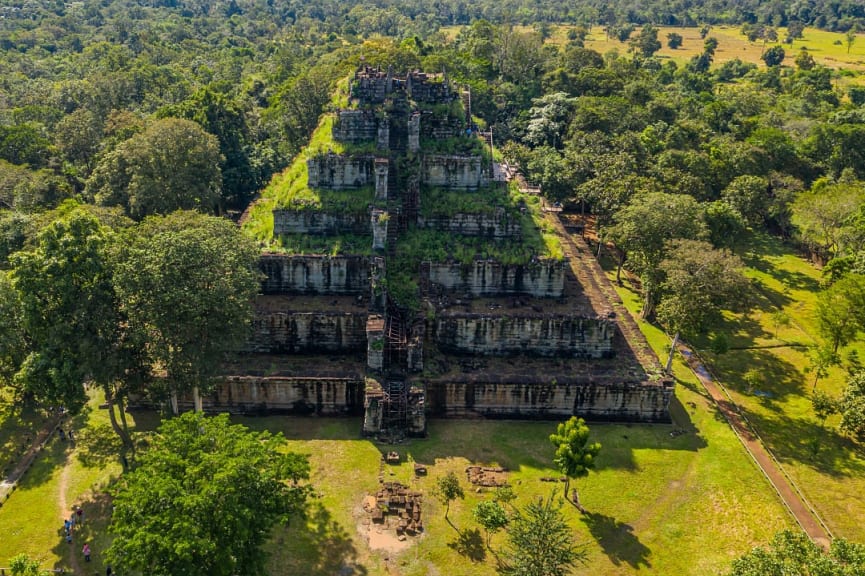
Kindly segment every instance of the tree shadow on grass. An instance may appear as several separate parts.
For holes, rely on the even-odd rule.
[[[84,512],[82,523],[75,526],[72,534],[73,540],[71,544],[66,542],[61,518],[58,520],[57,537],[58,544],[53,548],[53,552],[59,559],[53,566],[53,570],[63,570],[68,573],[73,565],[71,558],[74,555],[81,574],[87,576],[93,574],[104,574],[104,568],[105,562],[104,553],[111,543],[111,537],[108,533],[107,528],[111,518],[112,505],[110,496],[105,491],[99,491],[86,500],[78,502]],[[82,553],[82,547],[85,542],[91,546],[92,555],[90,563],[85,562]],[[115,477],[106,479],[106,485],[116,481]],[[70,516],[73,512],[71,507],[66,516]],[[77,504],[69,501],[70,506]]]
[[[268,547],[271,554],[269,565],[280,568],[270,572],[277,573],[302,574],[306,576],[364,576],[369,573],[366,567],[358,563],[358,553],[351,536],[331,515],[321,502],[313,501],[308,503],[306,519],[294,519],[287,529],[277,529]]]
[[[88,468],[103,467],[108,463],[119,459],[122,451],[122,442],[109,424],[93,424],[88,428],[82,430],[76,437],[77,457],[81,464]]]
[[[626,563],[635,569],[641,566],[650,567],[649,557],[651,550],[643,544],[639,540],[633,533],[633,528],[629,525],[618,521],[614,518],[598,513],[590,512],[580,517],[601,547],[603,551],[616,566]]]
[[[461,555],[476,563],[484,561],[486,557],[486,551],[484,541],[479,530],[475,528],[463,532],[459,532],[459,536],[454,540],[448,543],[448,547],[454,550]]]
[[[782,461],[795,461],[828,476],[835,477],[858,477],[865,474],[865,462],[857,452],[857,445],[849,438],[840,434],[836,427],[828,426],[822,427],[814,419],[804,418],[795,418],[784,415],[776,417],[746,412],[748,418],[764,439],[778,459]]]

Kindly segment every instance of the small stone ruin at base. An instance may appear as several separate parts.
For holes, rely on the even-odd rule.
[[[470,484],[482,487],[491,487],[498,488],[507,485],[507,470],[500,467],[492,467],[470,466],[466,468],[467,478]]]
[[[420,492],[412,491],[406,486],[397,482],[384,482],[374,496],[367,497],[364,502],[364,510],[369,513],[372,523],[382,525],[386,528],[393,529],[398,537],[405,535],[414,536],[423,532],[422,509],[423,496]]]

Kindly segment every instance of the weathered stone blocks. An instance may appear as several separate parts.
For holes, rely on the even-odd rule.
[[[375,156],[369,155],[350,156],[330,153],[315,156],[307,160],[308,185],[313,188],[318,187],[338,190],[356,188],[374,184],[375,180],[373,164]]]
[[[469,293],[475,296],[494,296],[514,294],[527,294],[537,297],[562,297],[564,290],[567,261],[544,259],[525,265],[505,265],[499,262],[488,260],[476,260],[468,265],[457,263],[431,263],[429,281],[442,287],[446,290],[461,293]]]
[[[459,189],[475,189],[481,186],[484,181],[482,166],[482,157],[470,155],[425,155],[423,159],[421,182],[431,186],[438,186]]]
[[[360,256],[327,256],[313,255],[309,256],[274,254],[263,254],[259,260],[259,268],[265,277],[262,281],[262,293],[267,294],[365,294],[369,289],[370,264],[368,258]]]
[[[247,352],[279,354],[364,351],[367,345],[366,332],[367,312],[330,312],[326,311],[306,312],[257,310],[253,323],[253,334],[247,345]]]
[[[436,338],[439,348],[448,352],[497,356],[521,354],[550,357],[557,356],[595,358],[604,358],[613,355],[612,339],[616,328],[614,322],[603,319],[590,319],[567,315],[521,316],[490,316],[475,314],[440,314],[436,320]]]
[[[349,233],[361,235],[367,235],[371,234],[370,220],[368,214],[343,213],[312,210],[277,209],[273,211],[274,225],[274,236],[286,234],[306,234],[330,236]]]

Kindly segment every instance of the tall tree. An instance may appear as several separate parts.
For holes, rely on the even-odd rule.
[[[649,58],[655,54],[662,46],[658,38],[658,29],[650,24],[645,24],[637,35],[631,41],[631,49],[639,53],[644,57]]]
[[[847,274],[818,295],[816,310],[816,316],[818,331],[825,341],[828,348],[834,356],[838,350],[852,341],[860,330],[865,330],[865,276],[858,274]]]
[[[130,334],[119,306],[113,283],[115,234],[83,207],[73,207],[38,233],[35,249],[16,253],[10,258],[13,264],[12,279],[22,302],[22,325],[29,343],[29,352],[15,378],[24,392],[43,402],[65,406],[73,413],[81,408],[85,400],[84,383],[90,379],[105,390],[112,426],[127,446],[131,446],[123,412],[124,385],[133,374],[140,374],[142,370],[134,339]],[[116,422],[115,405],[119,408],[123,427]]]
[[[464,492],[460,484],[458,477],[452,472],[448,472],[445,476],[439,477],[436,482],[435,494],[441,503],[445,504],[445,519],[452,527],[456,528],[448,517],[450,503],[455,500],[464,498]]]
[[[194,412],[163,422],[148,449],[142,454],[136,467],[123,475],[115,490],[110,530],[114,540],[104,554],[119,573],[144,573],[154,576],[231,576],[237,574],[264,575],[266,555],[261,548],[274,525],[287,522],[291,516],[302,512],[310,487],[303,483],[309,476],[309,465],[306,456],[283,451],[284,437],[266,432],[253,432],[241,425],[231,425],[227,413],[211,418]]]
[[[666,366],[669,372],[673,352],[680,334],[699,334],[721,317],[720,310],[743,300],[748,292],[748,282],[741,272],[744,265],[738,257],[725,250],[714,249],[708,242],[692,240],[676,240],[670,242],[666,257],[660,265],[664,278],[660,287],[660,302],[658,306],[658,318],[674,336],[674,343]]]
[[[258,249],[230,220],[180,210],[166,217],[150,217],[140,224],[122,256],[115,275],[116,286],[131,326],[145,334],[148,354],[152,361],[166,371],[173,403],[178,392],[192,391],[200,410],[200,390],[208,391],[226,354],[240,349],[248,336],[252,315],[252,299],[259,289],[257,265]]]
[[[22,308],[18,292],[15,288],[9,275],[6,271],[0,270],[0,385],[11,382],[12,378],[19,368],[26,354],[27,348],[23,326]]]
[[[131,217],[139,219],[152,214],[166,214],[179,209],[195,209],[210,214],[222,205],[220,164],[222,160],[218,140],[192,121],[173,118],[166,118],[153,122],[144,132],[132,136],[100,159],[87,183],[87,193],[102,205],[122,205]]]
[[[538,498],[515,512],[507,529],[508,543],[503,564],[498,572],[507,576],[564,576],[571,573],[577,563],[585,562],[587,558],[585,550],[574,542],[572,529],[567,523],[561,510],[562,503],[553,492],[547,499]]]
[[[641,315],[649,319],[654,313],[662,276],[660,266],[666,255],[669,240],[678,238],[689,239],[699,239],[707,234],[702,215],[703,209],[695,199],[687,195],[662,193],[650,193],[636,197],[614,216],[615,224],[608,233],[621,253],[620,266],[627,262],[633,270],[639,274],[641,279],[644,303]]]
[[[508,525],[509,519],[505,510],[498,501],[484,501],[478,503],[472,511],[475,520],[484,528],[486,535],[486,544],[489,549],[492,535],[504,528]]]
[[[594,468],[596,458],[601,448],[601,443],[589,443],[590,430],[583,419],[575,416],[564,422],[558,424],[556,433],[549,435],[550,442],[557,448],[553,460],[556,466],[565,476],[565,496],[567,497],[571,479],[581,478],[587,476],[590,470]],[[581,512],[585,514],[585,510],[581,505],[577,491],[574,489],[571,500]]]
[[[860,370],[850,377],[841,399],[837,406],[842,416],[840,427],[842,431],[859,440],[865,440],[865,371]]]

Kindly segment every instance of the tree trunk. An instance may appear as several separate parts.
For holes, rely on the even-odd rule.
[[[654,314],[653,296],[650,289],[646,282],[643,282],[643,286],[642,286],[644,294],[643,303],[643,307],[640,314],[640,317],[645,320],[650,320]]]
[[[120,438],[125,449],[129,449],[132,448],[132,442],[128,432],[121,427],[118,423],[115,411],[113,390],[108,385],[104,389],[106,393],[106,402],[108,406],[108,412],[110,421],[112,428]]]
[[[624,264],[626,260],[626,254],[624,251],[620,251],[620,255],[616,275],[616,281],[617,285],[622,286],[621,274]]]
[[[670,375],[671,372],[672,364],[674,355],[676,350],[679,338],[679,334],[680,333],[676,332],[673,339],[671,346],[670,351],[665,367],[665,372]]]
[[[173,390],[170,394],[170,399],[171,413],[175,416],[179,414],[179,408],[177,391]]]
[[[202,401],[200,393],[198,386],[194,386],[193,389],[194,411],[199,413],[203,411]]]

